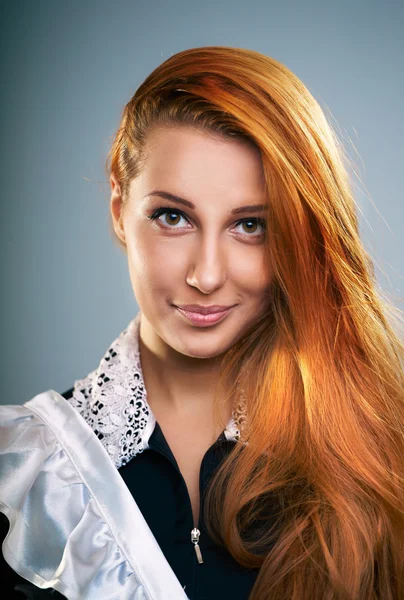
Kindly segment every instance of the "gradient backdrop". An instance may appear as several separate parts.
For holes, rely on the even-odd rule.
[[[208,45],[246,47],[274,57],[295,72],[318,100],[338,130],[359,172],[355,180],[363,240],[376,262],[379,283],[398,308],[402,308],[404,264],[403,192],[404,2],[396,0],[280,1],[236,0],[104,1],[12,0],[2,3],[0,23],[1,65],[1,156],[2,178],[1,260],[2,270],[1,316],[2,327],[0,404],[22,403],[46,389],[62,392],[97,366],[102,354],[137,312],[124,253],[114,244],[109,229],[109,188],[103,164],[123,107],[147,75],[166,58],[185,48]]]

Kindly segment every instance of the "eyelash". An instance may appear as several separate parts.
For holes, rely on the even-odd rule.
[[[184,218],[189,222],[187,216],[181,210],[173,209],[169,207],[160,207],[154,211],[152,215],[148,216],[149,219],[154,221],[160,216],[167,213],[172,213],[180,215]],[[266,228],[266,221],[259,218],[254,217],[252,218],[246,218],[242,219],[236,223],[236,227],[244,222],[256,221],[263,228],[265,234]],[[261,237],[261,235],[249,235],[246,231],[245,234],[248,237]],[[168,228],[175,229],[180,228],[168,225],[164,225]]]

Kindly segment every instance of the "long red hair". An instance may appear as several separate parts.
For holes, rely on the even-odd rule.
[[[144,166],[144,142],[151,125],[195,126],[228,138],[247,140],[260,150],[268,193],[267,236],[266,254],[268,267],[273,275],[267,314],[225,354],[217,401],[229,395],[236,400],[243,389],[247,416],[241,429],[241,439],[217,472],[206,496],[205,515],[211,534],[244,566],[261,567],[249,600],[404,600],[404,358],[400,314],[378,288],[371,259],[359,237],[356,207],[345,163],[345,152],[318,103],[298,77],[278,61],[252,50],[215,46],[188,49],[171,56],[148,76],[125,107],[107,162],[107,172],[114,171],[126,199],[130,183]]]

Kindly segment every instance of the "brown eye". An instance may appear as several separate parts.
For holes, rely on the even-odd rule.
[[[266,230],[266,221],[262,219],[256,218],[247,218],[242,220],[237,223],[237,227],[241,227],[244,229],[240,232],[247,238],[256,239],[260,239],[265,236]],[[247,236],[244,234],[248,234]]]
[[[248,233],[254,233],[256,230],[258,224],[257,221],[252,220],[248,220],[243,222],[243,227],[246,226],[246,227],[245,231]]]
[[[179,229],[175,226],[180,223],[180,220],[183,219],[187,222],[189,222],[185,214],[180,211],[176,211],[171,208],[167,207],[160,207],[153,212],[148,218],[153,221],[155,220],[162,224],[163,227],[174,229]],[[165,222],[163,224],[163,217]]]
[[[175,212],[167,212],[166,215],[166,222],[170,225],[174,225],[178,224],[180,218],[181,218],[179,214]],[[174,218],[172,220],[172,218],[174,214]],[[176,218],[175,216],[176,214]]]

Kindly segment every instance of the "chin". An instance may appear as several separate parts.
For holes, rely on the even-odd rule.
[[[180,344],[176,347],[177,351],[189,357],[205,359],[212,358],[219,356],[228,350],[233,344],[233,342],[227,343],[223,340],[215,343],[211,340],[201,340],[199,337],[199,340],[196,339],[187,343],[184,339],[184,343]]]

